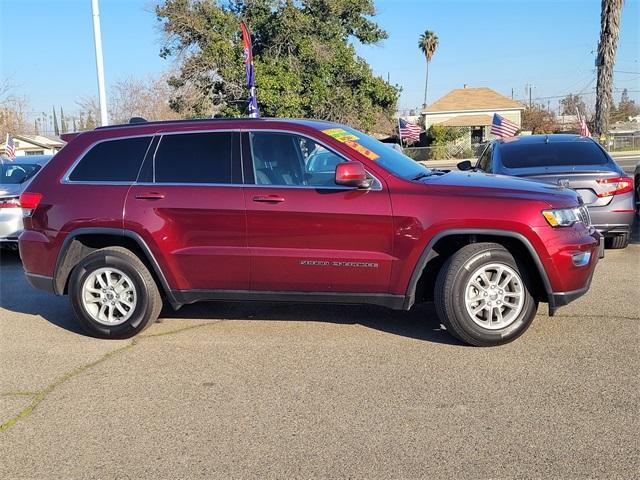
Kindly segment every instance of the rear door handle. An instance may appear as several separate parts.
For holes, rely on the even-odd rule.
[[[139,194],[135,197],[136,199],[153,200],[158,200],[163,199],[165,198],[165,194],[156,192],[149,192],[147,193]]]
[[[265,195],[261,196],[257,196],[253,197],[253,201],[255,202],[272,203],[280,203],[285,201],[285,198],[278,195]]]

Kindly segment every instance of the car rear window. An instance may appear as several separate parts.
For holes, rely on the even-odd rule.
[[[219,183],[223,184],[232,183],[232,132],[208,132],[204,133],[163,135],[155,157],[155,182],[160,183]]]
[[[83,182],[135,182],[141,165],[152,137],[137,137],[132,138],[104,141],[95,145],[85,154],[69,176],[69,180]]]
[[[581,142],[555,142],[531,144],[503,144],[500,149],[500,159],[504,167],[512,169],[538,167],[581,165],[604,165],[608,163],[608,158],[596,144],[592,142],[579,141]]]

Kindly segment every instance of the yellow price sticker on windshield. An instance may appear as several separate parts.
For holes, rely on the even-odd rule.
[[[334,138],[339,141],[344,143],[348,141],[358,140],[360,138],[350,133],[343,129],[339,128],[334,128],[332,129],[323,130],[323,134],[324,133]]]
[[[379,156],[379,155],[363,146],[353,141],[346,141],[345,144],[367,158],[371,160],[376,160]]]

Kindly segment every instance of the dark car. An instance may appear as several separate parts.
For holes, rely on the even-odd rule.
[[[491,141],[480,156],[475,166],[476,170],[489,173],[515,176],[569,187],[576,190],[589,210],[593,225],[604,235],[607,248],[625,248],[629,242],[634,216],[634,194],[633,181],[599,144],[590,138],[577,135],[561,134],[553,135],[536,135],[516,137]],[[464,164],[462,168],[472,169],[472,165]]]
[[[243,119],[152,122],[101,128],[75,136],[39,174],[19,199],[25,214],[25,230],[20,237],[20,251],[27,277],[34,286],[60,295],[68,294],[78,319],[93,335],[110,338],[134,336],[158,317],[164,299],[175,308],[201,300],[253,300],[371,304],[407,311],[417,302],[434,300],[440,320],[450,333],[469,344],[487,346],[509,342],[523,333],[534,319],[539,302],[548,302],[551,313],[587,291],[597,262],[600,236],[589,224],[587,211],[572,189],[501,176],[431,170],[365,134],[343,125],[309,120]]]
[[[30,181],[36,174],[50,159],[51,155],[34,155],[32,156],[20,156],[13,160],[8,160],[0,157],[0,247],[17,248],[19,235],[22,230],[23,222],[22,211],[19,204],[19,196]]]

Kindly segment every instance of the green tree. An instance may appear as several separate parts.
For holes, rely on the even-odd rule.
[[[617,106],[612,105],[610,119],[613,122],[623,122],[628,121],[629,117],[640,115],[640,107],[629,97],[628,90],[625,88],[622,92],[620,100]]]
[[[579,95],[572,94],[568,94],[566,97],[560,100],[561,115],[575,115],[579,114],[584,116],[586,113],[586,107],[585,103]]]
[[[400,90],[373,74],[367,62],[357,55],[351,40],[370,45],[388,37],[371,18],[375,13],[373,0],[197,0],[166,0],[155,11],[168,38],[160,56],[181,58],[180,69],[168,82],[175,89],[170,107],[184,116],[240,115],[246,112],[247,96],[239,23],[242,18],[252,31],[258,101],[262,115],[277,117],[312,117],[347,123],[369,131],[383,124],[385,129],[393,128],[389,118],[394,114]]]
[[[426,71],[425,86],[423,108],[426,108],[427,104],[428,74],[429,76],[429,64],[438,46],[439,39],[435,33],[431,31],[427,30],[422,34],[420,36],[418,45],[420,49],[425,56],[426,62]]]
[[[53,121],[53,125],[55,137],[60,135],[60,131],[59,128],[56,114],[55,107],[52,107],[53,113],[53,117],[52,115]]]
[[[64,114],[62,106],[60,109],[61,110],[60,115],[60,129],[61,133],[66,133],[68,132],[68,128],[66,120]]]
[[[600,136],[607,133],[609,128],[610,108],[613,102],[612,98],[613,80],[613,70],[617,50],[617,46],[620,30],[620,23],[623,0],[601,0],[601,26],[596,63],[597,67],[596,109],[595,120],[595,133]]]

